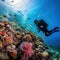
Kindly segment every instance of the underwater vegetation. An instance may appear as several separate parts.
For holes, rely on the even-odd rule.
[[[58,0],[22,0],[24,1],[20,0],[19,1],[17,0],[0,0],[0,60],[60,60],[60,1]]]
[[[53,49],[53,47],[51,46],[47,46],[44,42],[41,36],[38,36],[32,32],[27,30],[27,28],[25,31],[25,27],[21,26],[20,26],[14,22],[9,22],[7,16],[3,16],[5,15],[1,16],[5,19],[3,20],[4,21],[0,20],[0,60],[60,60],[60,52],[56,51],[58,50]]]

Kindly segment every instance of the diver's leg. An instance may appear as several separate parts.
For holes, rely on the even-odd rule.
[[[46,36],[49,36],[54,33],[60,31],[59,28],[60,27],[55,27],[55,28],[49,31],[47,28],[41,29],[41,31],[43,31]]]
[[[44,34],[47,36],[51,35],[51,32],[49,30],[45,29]]]
[[[43,33],[47,36],[51,35],[51,33],[49,32],[45,32]]]
[[[56,27],[50,31],[51,33],[58,32],[60,31],[60,28],[58,27]]]
[[[60,30],[53,30],[55,31],[51,31],[51,33],[60,32]]]
[[[45,31],[45,35],[48,36],[56,32],[59,32],[59,30],[60,32],[59,27],[56,27],[50,31],[48,30]]]
[[[53,29],[60,29],[60,27],[56,27]]]

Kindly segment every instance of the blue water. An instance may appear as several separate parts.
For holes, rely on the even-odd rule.
[[[3,1],[0,0],[0,14],[3,14],[7,16],[8,16],[9,19],[9,21],[14,21],[14,20],[18,22],[19,23],[20,23],[28,29],[40,36],[42,36],[43,39],[47,45],[50,45],[60,48],[60,32],[57,32],[48,37],[46,37],[43,33],[43,32],[38,33],[37,30],[38,32],[36,25],[33,23],[35,19],[41,20],[40,19],[42,18],[43,19],[49,24],[48,29],[50,30],[54,28],[56,26],[60,27],[60,0],[24,0],[20,2],[22,3],[17,5],[17,3],[15,6],[15,4],[9,5],[9,4],[10,1],[7,0],[3,2]],[[13,18],[12,18],[9,16],[8,15],[8,13],[11,13],[12,15],[16,14],[17,16]],[[21,0],[17,0],[18,2]],[[11,4],[13,2],[10,3]],[[18,7],[19,6],[21,7]],[[18,12],[19,11],[21,12]]]

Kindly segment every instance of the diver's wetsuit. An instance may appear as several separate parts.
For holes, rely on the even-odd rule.
[[[43,31],[46,36],[48,36],[55,32],[58,32],[59,31],[59,27],[55,27],[55,28],[49,31],[47,28],[48,26],[49,25],[45,22],[44,21],[42,18],[40,21],[35,20],[34,22],[37,26],[39,30],[38,32],[40,32],[40,30]]]

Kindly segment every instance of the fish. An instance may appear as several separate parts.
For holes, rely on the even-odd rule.
[[[6,0],[1,0],[4,1]]]
[[[13,2],[15,1],[10,1]]]
[[[31,24],[28,26],[32,26],[32,24]]]
[[[0,15],[0,19],[3,19],[3,15]]]
[[[3,19],[1,16],[0,19]]]
[[[3,18],[7,18],[7,16],[3,15]]]
[[[21,14],[21,12],[19,11],[17,12]]]
[[[31,20],[31,18],[26,18],[29,20]]]
[[[11,16],[13,15],[9,14],[7,15]]]
[[[13,16],[18,16],[16,14]]]

